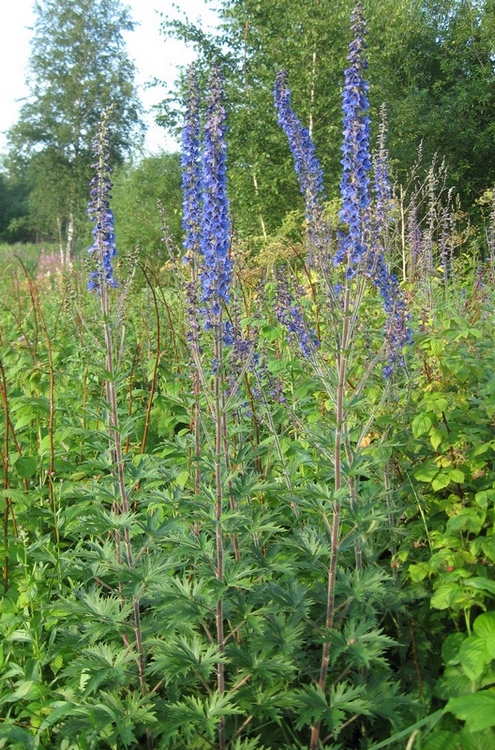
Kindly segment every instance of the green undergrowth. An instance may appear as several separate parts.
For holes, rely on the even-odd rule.
[[[117,368],[107,372],[97,302],[85,292],[85,278],[78,270],[59,268],[46,275],[30,249],[17,260],[1,255],[0,366],[3,533],[0,540],[3,580],[0,608],[0,747],[72,750],[167,748],[190,750],[215,747],[219,721],[224,723],[228,750],[307,748],[311,725],[322,722],[321,748],[402,748],[428,750],[495,747],[494,626],[495,388],[491,292],[470,287],[447,305],[441,285],[427,305],[419,293],[411,306],[413,343],[385,401],[381,372],[374,374],[365,393],[352,404],[347,472],[359,502],[334,493],[332,445],[336,428],[328,392],[304,360],[296,356],[269,308],[253,297],[244,309],[241,326],[256,335],[263,362],[261,374],[238,370],[238,386],[226,400],[229,462],[223,468],[224,578],[216,575],[216,466],[212,406],[195,387],[183,303],[170,270],[139,269],[122,305],[115,292],[113,329]],[[334,623],[325,629],[330,521],[335,502],[342,505]],[[118,396],[119,436],[123,451],[122,476],[130,506],[123,513],[108,428],[109,407],[103,386],[111,376]],[[321,643],[330,642],[327,695],[317,688]],[[219,601],[223,603],[224,643],[220,649],[215,631]],[[374,345],[364,326],[357,344],[363,352]],[[217,690],[218,664],[224,664],[225,690]],[[369,300],[369,318],[381,316],[379,307]]]

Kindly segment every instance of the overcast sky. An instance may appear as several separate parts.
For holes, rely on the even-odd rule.
[[[204,0],[127,0],[126,4],[130,6],[134,20],[140,24],[135,31],[126,35],[129,54],[136,64],[138,71],[136,80],[144,106],[148,109],[163,98],[163,89],[157,88],[145,90],[144,85],[154,77],[166,81],[174,81],[176,65],[189,64],[194,58],[194,53],[183,44],[174,40],[166,39],[159,33],[160,13],[177,17],[184,11],[191,20],[200,19],[205,29],[215,24],[215,14]],[[4,132],[15,123],[23,99],[28,93],[25,82],[30,50],[31,33],[29,27],[34,23],[33,0],[0,0],[0,68],[2,72],[0,80],[0,152],[4,150],[6,142]],[[148,152],[174,148],[174,143],[162,128],[151,125],[152,116],[148,114],[146,121],[149,125],[145,146]]]

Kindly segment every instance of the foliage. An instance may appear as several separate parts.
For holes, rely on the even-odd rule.
[[[181,239],[181,205],[182,201],[180,159],[178,154],[163,154],[145,158],[133,166],[123,166],[115,171],[114,176],[113,203],[116,221],[116,232],[122,252],[130,252],[138,246],[141,255],[149,259],[154,267],[168,258],[168,252],[162,240],[165,234],[173,246],[178,246]]]

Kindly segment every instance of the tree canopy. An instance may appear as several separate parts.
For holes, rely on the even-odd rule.
[[[134,84],[134,67],[127,54],[123,34],[134,27],[129,11],[119,0],[37,0],[35,7],[36,18],[34,26],[29,71],[30,95],[21,109],[19,119],[10,132],[10,170],[27,172],[30,187],[29,208],[30,222],[41,232],[65,245],[66,256],[70,256],[78,235],[86,230],[85,211],[87,188],[92,162],[92,139],[103,112],[111,106],[114,136],[112,146],[114,163],[121,161],[132,145],[139,119],[139,105]]]

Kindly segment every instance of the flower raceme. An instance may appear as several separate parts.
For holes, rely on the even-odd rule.
[[[367,67],[365,52],[366,25],[361,4],[357,1],[352,14],[351,24],[353,38],[349,46],[348,65],[344,75],[344,88],[342,97],[343,129],[341,194],[342,200],[340,216],[344,229],[340,232],[333,262],[334,267],[343,267],[346,283],[350,282],[356,274],[368,277],[380,292],[387,317],[385,328],[385,349],[388,362],[384,369],[384,376],[390,375],[395,366],[403,364],[402,349],[410,337],[407,321],[407,315],[397,279],[388,269],[384,256],[384,243],[391,193],[388,177],[388,156],[385,146],[386,119],[383,111],[378,153],[375,158],[375,205],[372,206],[369,175],[372,165],[370,142],[370,120],[367,113],[369,106],[367,95],[369,86],[363,75]],[[304,128],[291,107],[286,71],[280,71],[276,77],[275,90],[275,104],[279,123],[287,135],[301,189],[305,196],[310,245],[308,260],[313,263],[312,251],[317,250],[317,267],[324,273],[328,273],[326,246],[329,234],[325,231],[323,211],[323,176],[309,131]],[[280,297],[278,316],[297,340],[305,356],[309,356],[310,350],[317,344],[305,334],[300,313],[289,300]],[[335,302],[343,286],[332,282],[328,286]]]
[[[287,280],[282,268],[276,271],[277,287],[277,293],[275,309],[275,313],[278,320],[286,329],[290,340],[297,343],[304,357],[310,358],[321,345],[313,328],[307,326],[302,310],[299,304],[299,300],[302,296],[302,290],[297,288],[295,298],[292,296],[287,287]]]
[[[301,191],[305,198],[305,206],[306,220],[308,224],[310,244],[320,253],[322,249],[320,241],[323,227],[323,205],[325,196],[324,191],[323,174],[309,130],[303,126],[292,108],[290,98],[290,91],[288,87],[288,73],[283,69],[277,73],[274,92],[275,105],[279,124],[287,136],[294,161],[295,172],[299,181]]]
[[[343,169],[341,183],[342,206],[340,212],[340,218],[349,229],[341,235],[338,251],[333,261],[337,264],[346,261],[348,275],[352,276],[361,260],[367,252],[370,231],[369,222],[369,172],[371,168],[370,147],[370,120],[367,114],[369,107],[367,93],[369,86],[362,76],[367,67],[365,55],[365,42],[366,26],[361,5],[357,2],[352,15],[352,28],[354,37],[349,46],[348,60],[350,64],[344,74],[344,88],[342,97],[343,125],[342,165]]]
[[[88,252],[96,261],[96,270],[91,271],[88,286],[89,291],[101,292],[102,284],[112,287],[118,287],[113,274],[112,260],[117,254],[114,230],[114,219],[110,204],[112,184],[110,177],[112,170],[110,164],[109,152],[110,148],[108,125],[109,125],[109,112],[107,112],[101,122],[93,142],[94,164],[95,174],[90,183],[90,200],[88,204],[88,213],[95,225],[92,231],[94,241]]]
[[[202,190],[201,235],[200,248],[203,264],[201,276],[202,290],[201,300],[205,305],[206,316],[211,315],[216,316],[220,314],[222,304],[230,300],[230,288],[232,273],[232,262],[229,255],[231,240],[231,227],[229,217],[229,205],[227,195],[226,146],[225,138],[226,130],[226,114],[223,104],[222,81],[219,69],[215,69],[209,79],[208,105],[205,119],[202,158]]]
[[[200,242],[201,190],[200,120],[199,115],[199,95],[194,65],[188,71],[188,97],[186,119],[182,134],[182,150],[181,154],[183,201],[183,220],[184,240],[183,244],[186,254],[183,259],[187,262],[188,258],[187,253],[195,254],[199,252]]]

